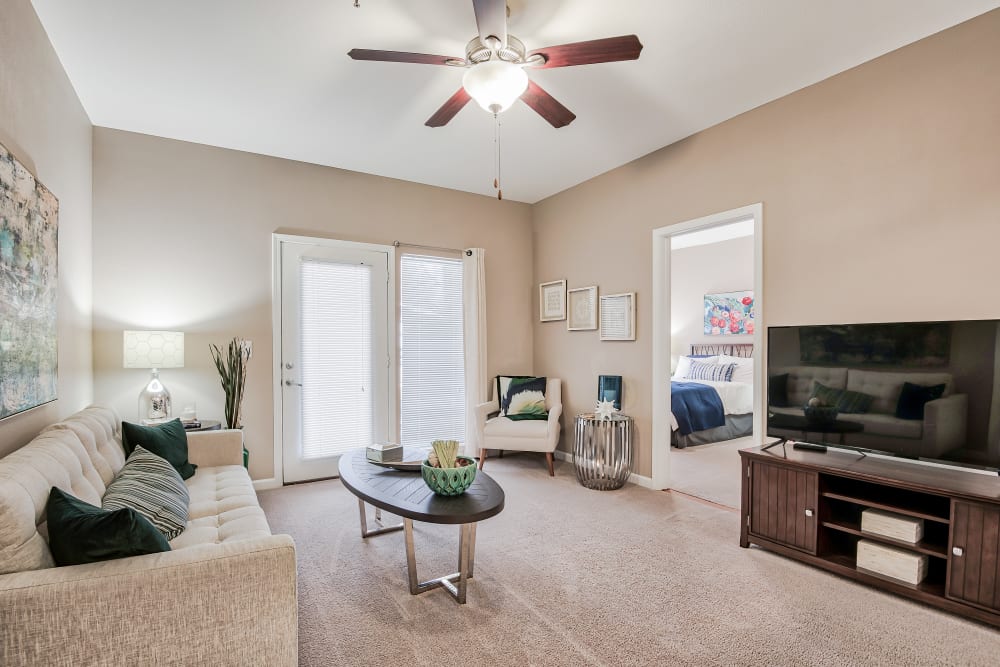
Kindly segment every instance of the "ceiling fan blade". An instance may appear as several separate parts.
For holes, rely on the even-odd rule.
[[[359,60],[394,62],[424,64],[447,65],[464,62],[464,58],[457,58],[446,56],[393,51],[362,49],[353,49],[347,53],[352,59]]]
[[[538,54],[546,58],[544,63],[536,66],[536,68],[548,68],[561,67],[638,59],[643,47],[636,35],[621,36],[560,45],[538,49],[531,52],[528,56]]]
[[[473,0],[474,9],[481,42],[487,46],[487,38],[492,36],[497,38],[503,46],[507,44],[507,11],[506,0]]]
[[[429,127],[440,127],[446,125],[471,99],[463,86],[433,114],[424,124]]]
[[[554,127],[558,129],[571,123],[577,116],[569,110],[533,81],[529,81],[527,90],[522,95],[520,99],[539,114]]]

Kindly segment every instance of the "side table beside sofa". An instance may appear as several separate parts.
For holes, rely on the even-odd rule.
[[[297,593],[295,545],[288,535],[272,535],[242,460],[242,430],[220,430],[188,433],[189,460],[199,468],[188,481],[190,518],[186,530],[169,542],[172,551],[56,568],[47,544],[45,505],[53,485],[97,507],[106,487],[124,463],[120,420],[110,408],[91,406],[49,427],[22,448],[0,459],[0,654],[4,665],[160,664],[293,665],[297,663]]]

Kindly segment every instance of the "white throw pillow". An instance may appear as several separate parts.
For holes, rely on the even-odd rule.
[[[754,358],[735,357],[727,355],[719,355],[719,363],[724,364],[735,363],[736,367],[730,381],[735,382],[752,383],[754,372]]]
[[[688,356],[680,356],[678,359],[678,364],[673,375],[673,379],[679,380],[687,378],[689,374],[692,361],[692,357]],[[711,356],[713,357],[697,358],[696,360],[702,363],[711,364],[719,364],[719,356]]]

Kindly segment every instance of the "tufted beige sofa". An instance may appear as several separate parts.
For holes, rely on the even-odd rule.
[[[111,409],[93,406],[49,427],[27,445],[0,460],[0,665],[158,665],[177,664],[246,665],[250,664],[291,665],[297,664],[297,608],[295,547],[289,535],[272,535],[242,461],[242,431],[231,430],[188,433],[189,459],[200,467],[187,482],[191,499],[187,530],[170,542],[172,551],[78,566],[55,567],[48,548],[44,509],[51,486],[57,486],[88,502],[99,506],[105,488],[124,463],[119,420]]]
[[[955,392],[953,377],[950,373],[934,372],[897,372],[875,371],[840,367],[790,366],[771,370],[772,375],[789,373],[787,392],[790,407],[769,406],[769,412],[798,415],[804,415],[803,407],[811,395],[814,383],[818,382],[828,387],[866,393],[875,397],[870,411],[863,414],[840,414],[840,419],[864,424],[863,432],[846,434],[844,444],[861,447],[884,448],[886,437],[896,439],[894,450],[914,457],[937,458],[950,450],[965,444],[967,433],[968,396]],[[943,397],[927,403],[923,420],[908,420],[895,417],[896,408],[904,382],[927,386],[945,384]],[[789,433],[794,438],[798,433]]]

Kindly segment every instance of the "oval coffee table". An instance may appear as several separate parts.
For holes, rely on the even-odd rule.
[[[359,499],[362,538],[404,529],[410,594],[415,595],[438,588],[444,588],[460,604],[466,603],[467,581],[473,577],[475,549],[476,523],[501,513],[504,506],[505,495],[502,489],[488,474],[478,471],[474,482],[464,494],[451,497],[438,496],[426,485],[419,473],[399,471],[374,465],[367,461],[365,449],[358,449],[341,456],[339,463],[340,478],[345,487]],[[420,582],[417,574],[412,524],[414,520],[431,523],[460,525],[458,572],[426,581]],[[376,521],[380,520],[380,509],[404,518],[402,525],[369,529],[365,509],[366,502],[376,507]]]

